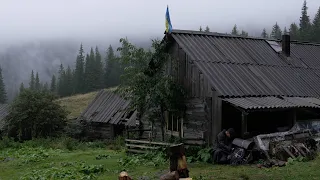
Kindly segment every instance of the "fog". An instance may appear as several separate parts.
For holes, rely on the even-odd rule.
[[[10,93],[16,90],[22,81],[27,83],[31,69],[38,71],[43,81],[49,81],[51,75],[57,71],[57,66],[61,63],[73,65],[80,43],[84,43],[86,51],[92,46],[98,45],[102,53],[111,44],[117,47],[120,37],[127,37],[137,44],[144,44],[149,43],[151,38],[162,38],[165,27],[164,21],[166,6],[169,5],[171,21],[174,29],[198,30],[200,26],[204,27],[208,25],[211,31],[224,33],[230,32],[234,24],[238,25],[239,29],[248,31],[250,35],[259,35],[264,27],[270,32],[273,24],[277,23],[283,28],[293,22],[299,22],[303,0],[202,0],[164,0],[160,1],[150,0],[119,0],[115,1],[107,0],[24,0],[0,0],[0,40],[0,64],[4,72],[5,82]],[[320,0],[308,0],[308,13],[312,20],[320,5]]]

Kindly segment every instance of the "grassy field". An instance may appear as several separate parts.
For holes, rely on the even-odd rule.
[[[49,146],[47,142],[45,147],[39,147],[37,142],[17,147],[11,146],[11,148],[0,148],[0,180],[30,179],[105,179],[116,180],[119,172],[125,169],[128,171],[129,175],[136,179],[159,179],[159,176],[167,171],[168,167],[168,162],[156,155],[147,157],[133,156],[128,156],[121,150],[116,151],[97,143],[83,145],[76,145],[71,141],[57,141]],[[319,166],[320,168],[320,158],[309,162],[295,162],[285,167],[265,168],[259,168],[254,165],[232,167],[201,163],[189,163],[190,174],[195,180],[216,179],[258,179],[269,180],[286,179],[290,180],[313,179],[319,179],[320,175]]]
[[[64,106],[69,113],[68,118],[70,119],[78,117],[82,112],[90,103],[95,97],[97,95],[98,91],[94,92],[92,92],[85,94],[80,94],[72,96],[59,99],[56,101],[62,106]],[[114,88],[104,89],[110,91],[114,91],[116,88],[116,87]]]

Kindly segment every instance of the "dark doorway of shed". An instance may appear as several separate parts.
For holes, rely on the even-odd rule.
[[[125,126],[126,125],[121,124],[119,125],[115,125],[113,126],[114,132],[114,137],[120,136],[124,136]]]
[[[234,131],[235,129],[237,135],[240,136],[241,134],[241,113],[242,115],[241,111],[240,111],[233,106],[228,103],[227,103],[223,101],[222,104],[222,129],[234,128]]]

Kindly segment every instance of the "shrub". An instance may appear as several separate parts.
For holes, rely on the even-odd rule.
[[[19,94],[12,104],[9,109],[9,113],[6,119],[6,123],[8,130],[9,136],[18,138],[21,140],[28,140],[33,138],[50,137],[54,137],[58,135],[63,130],[66,125],[66,121],[67,113],[61,106],[54,101],[55,97],[54,95],[48,92],[33,91],[26,89]]]

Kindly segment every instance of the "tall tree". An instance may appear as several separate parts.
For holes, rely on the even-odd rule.
[[[43,84],[42,91],[48,92],[49,90],[49,86],[47,82],[46,82]]]
[[[64,95],[67,96],[71,96],[69,95],[73,94],[73,82],[72,71],[69,65],[66,70],[65,75],[64,85],[65,93]]]
[[[312,28],[313,41],[318,42],[320,42],[320,6],[317,12],[313,21],[313,30]]]
[[[207,26],[206,25],[205,32],[210,32],[210,28]]]
[[[288,34],[287,28],[285,26],[283,33],[283,34],[287,35],[285,34]]]
[[[94,67],[95,75],[95,84],[94,88],[95,90],[103,88],[103,75],[104,75],[103,71],[103,67],[102,58],[98,48],[97,46],[95,49],[95,63]]]
[[[84,63],[85,63],[83,46],[81,43],[80,47],[79,52],[76,59],[76,65],[74,75],[74,85],[75,93],[83,93],[85,91],[84,82]]]
[[[57,91],[59,96],[64,96],[65,94],[65,72],[63,64],[61,64],[59,70],[58,84],[58,88]]]
[[[29,86],[30,90],[35,90],[35,80],[34,71],[32,70],[30,79]]]
[[[203,30],[201,26],[200,25],[199,31],[202,32]]]
[[[261,34],[261,37],[264,38],[268,38],[268,35],[266,29],[264,28]]]
[[[20,85],[19,91],[20,93],[25,89],[23,81]]]
[[[241,36],[246,37],[248,37],[248,32],[247,32],[243,30],[241,32]]]
[[[294,40],[299,40],[300,38],[300,34],[298,25],[296,23],[292,23],[290,26],[289,32],[290,36],[291,39]]]
[[[239,35],[239,32],[236,24],[235,24],[231,32],[232,35]]]
[[[0,66],[0,103],[2,103],[2,104],[7,102],[7,95],[5,85],[3,79],[2,73],[2,69]]]
[[[120,82],[120,76],[122,72],[121,70],[122,70],[118,61],[116,61],[116,57],[114,53],[114,51],[111,44],[107,50],[107,55],[105,59],[104,79],[105,87],[110,87],[118,85]]]
[[[39,76],[38,72],[36,73],[35,82],[35,90],[39,91],[41,88]]]
[[[54,91],[55,93],[57,89],[56,85],[57,87],[56,76],[54,75],[52,75],[52,77],[50,85],[50,91],[54,93]]]
[[[273,26],[272,31],[270,35],[271,38],[277,39],[281,39],[282,35],[282,32],[280,27],[277,23],[276,21],[276,24]]]
[[[87,54],[86,58],[85,69],[85,80],[86,92],[90,92],[94,90],[95,74],[94,70],[95,68],[95,57],[93,49],[91,47],[90,55]]]
[[[311,33],[311,22],[307,12],[308,9],[306,0],[304,0],[303,7],[302,5],[302,10],[300,20],[300,37],[302,41],[309,41],[311,36],[310,31]]]

